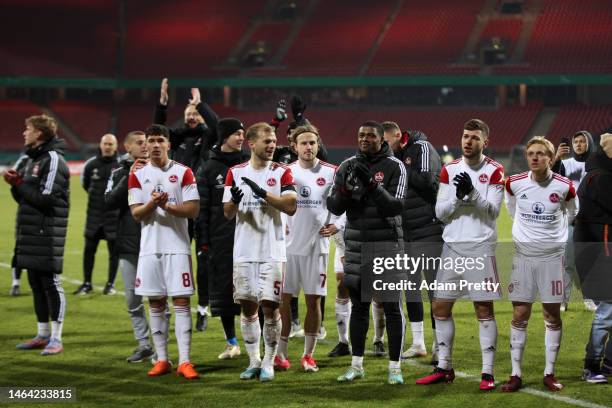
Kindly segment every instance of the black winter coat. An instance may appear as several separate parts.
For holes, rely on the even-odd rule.
[[[408,187],[404,204],[404,210],[402,214],[402,223],[405,241],[439,241],[443,230],[443,224],[435,217],[435,208],[437,195],[439,187],[439,174],[441,170],[441,158],[431,143],[427,141],[427,136],[419,131],[411,131],[406,145],[394,153],[396,157],[402,161],[407,168],[409,176]]]
[[[132,216],[128,203],[128,179],[130,169],[134,162],[128,155],[120,160],[120,166],[113,171],[109,180],[105,194],[105,202],[107,211],[113,210],[118,211],[118,222],[117,229],[116,246],[119,256],[124,255],[138,255],[140,247],[141,225]]]
[[[360,153],[342,162],[336,173],[332,190],[327,199],[327,208],[334,214],[338,216],[345,212],[347,219],[344,233],[345,249],[345,285],[350,288],[358,289],[361,275],[362,263],[362,243],[381,242],[394,242],[399,244],[398,248],[402,248],[403,236],[401,221],[401,215],[407,187],[407,174],[405,166],[398,159],[394,157],[387,143],[383,142],[382,148],[376,156],[368,157]],[[356,160],[363,160],[369,167],[374,179],[377,183],[374,188],[368,189],[358,186],[362,191],[361,197],[356,200],[354,191],[351,196],[345,189],[345,180],[350,174]]]
[[[85,227],[85,237],[93,239],[101,227],[103,230],[105,239],[110,241],[115,240],[118,216],[118,210],[105,210],[104,195],[111,174],[113,170],[119,167],[118,156],[105,157],[100,154],[90,159],[85,163],[81,177],[81,183],[88,195],[87,215]]]
[[[58,274],[62,272],[65,241],[67,231],[69,207],[69,169],[63,156],[65,147],[64,140],[54,138],[37,147],[28,149],[25,155],[20,158],[15,170],[23,177],[23,181],[20,185],[11,188],[11,193],[18,204],[16,242],[16,267],[22,269],[49,271]]]
[[[197,172],[197,182],[200,198],[200,213],[196,221],[195,229],[198,251],[204,245],[209,245],[209,303],[212,315],[218,315],[229,310],[239,311],[233,300],[233,249],[235,226],[235,219],[227,220],[223,213],[223,205],[222,201],[226,176],[229,168],[248,160],[249,156],[242,152],[224,153],[216,145],[211,154],[210,159]]]
[[[207,124],[200,124],[194,128],[190,128],[185,124],[179,127],[168,129],[170,134],[170,144],[171,158],[180,163],[190,167],[195,174],[200,166],[208,160],[212,146],[217,142],[212,130],[216,128],[218,117],[206,103],[199,103],[196,107],[197,110],[204,119]],[[167,125],[167,106],[157,103],[154,116],[154,123],[163,125]]]

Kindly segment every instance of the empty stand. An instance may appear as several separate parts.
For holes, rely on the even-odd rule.
[[[578,105],[562,107],[557,114],[547,136],[556,146],[562,137],[571,138],[577,131],[586,130],[590,132],[594,136],[604,130],[609,128],[612,123],[612,106],[594,107]]]
[[[64,123],[84,141],[87,143],[99,143],[101,136],[110,132],[112,108],[110,104],[96,104],[87,102],[73,101],[55,101],[49,103],[49,107],[62,119]]]

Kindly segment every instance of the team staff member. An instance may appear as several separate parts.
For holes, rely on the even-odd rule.
[[[240,312],[240,308],[233,300],[233,264],[232,260],[234,244],[235,221],[226,219],[223,214],[223,205],[222,200],[227,173],[230,168],[248,160],[249,156],[241,151],[244,140],[244,125],[236,118],[224,118],[218,122],[216,132],[219,137],[219,142],[213,149],[209,160],[198,170],[197,179],[200,201],[200,213],[195,225],[195,233],[198,253],[199,263],[208,270],[207,274],[198,274],[198,290],[203,286],[208,288],[208,299],[212,316],[220,316],[226,339],[226,349],[217,357],[221,359],[236,359],[241,353],[236,336],[234,319]]]
[[[117,141],[114,135],[106,134],[101,139],[99,145],[99,153],[85,163],[81,178],[82,185],[88,195],[88,201],[85,231],[85,247],[83,255],[83,263],[84,283],[73,293],[76,295],[80,294],[84,295],[89,293],[93,290],[92,283],[92,276],[98,244],[102,239],[106,240],[109,254],[108,277],[103,293],[107,295],[115,293],[114,284],[119,263],[117,254],[115,250],[115,245],[118,211],[106,209],[104,202],[104,194],[112,171],[119,167],[117,151]]]
[[[26,128],[24,134],[27,158],[21,160],[18,168],[9,170],[3,174],[5,181],[12,186],[11,193],[18,204],[16,244],[16,267],[26,269],[34,300],[34,307],[38,324],[37,336],[16,347],[22,350],[44,348],[41,355],[51,355],[63,352],[62,339],[62,328],[66,307],[66,301],[59,277],[62,271],[64,248],[68,222],[69,202],[69,170],[63,156],[65,145],[64,141],[56,137],[57,123],[53,118],[45,115],[27,117],[25,122]],[[49,330],[49,318],[51,322],[51,330]]]
[[[140,243],[140,225],[132,216],[128,203],[128,179],[131,168],[137,169],[145,166],[148,153],[146,146],[146,138],[143,131],[134,131],[127,134],[124,144],[127,156],[120,161],[120,167],[113,171],[109,180],[105,197],[106,210],[119,210],[117,232],[116,249],[125,287],[125,294],[126,304],[131,321],[135,339],[139,345],[127,359],[127,362],[140,362],[153,356],[154,352],[149,341],[149,328],[144,307],[141,296],[135,294],[135,283]]]
[[[401,213],[406,192],[407,176],[405,167],[398,159],[394,158],[391,150],[384,138],[384,130],[378,122],[368,121],[359,126],[358,137],[359,150],[357,155],[343,161],[336,174],[331,194],[327,199],[327,207],[331,213],[339,216],[346,212],[347,221],[344,235],[346,246],[343,285],[348,288],[352,304],[350,323],[350,334],[352,346],[352,363],[345,373],[337,378],[339,382],[348,382],[364,377],[363,360],[366,338],[369,322],[370,299],[363,301],[361,286],[370,279],[361,275],[362,265],[362,245],[371,242],[396,242],[398,250],[402,245]],[[405,321],[399,302],[382,302],[386,318],[389,347],[389,361],[388,384],[403,384],[403,379],[400,367],[400,361]]]

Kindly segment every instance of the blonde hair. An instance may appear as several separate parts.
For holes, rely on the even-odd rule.
[[[612,133],[605,133],[600,136],[600,146],[604,147],[604,144],[607,139],[612,138]]]
[[[30,125],[42,133],[44,140],[48,140],[56,136],[58,127],[56,120],[48,115],[43,114],[41,115],[36,115],[28,117],[25,121],[26,125]]]
[[[545,147],[547,155],[553,160],[555,156],[555,148],[552,142],[544,137],[545,136],[533,136],[527,143],[525,150],[525,153],[532,145],[537,144],[539,144]]]
[[[268,134],[274,133],[275,129],[272,126],[265,122],[259,122],[250,126],[246,131],[245,136],[248,141],[253,142],[257,140],[259,136],[260,132],[261,132],[267,135]]]

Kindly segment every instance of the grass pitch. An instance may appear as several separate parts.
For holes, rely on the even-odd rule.
[[[335,286],[329,285],[325,323],[328,333],[327,339],[318,343],[315,356],[321,369],[317,374],[305,374],[298,369],[303,346],[302,339],[291,339],[290,346],[291,371],[277,373],[274,383],[242,382],[237,376],[249,363],[241,340],[238,321],[236,327],[243,354],[238,360],[218,361],[217,356],[225,346],[222,328],[219,319],[211,319],[208,330],[203,333],[194,332],[191,357],[202,379],[190,382],[172,375],[156,378],[147,378],[148,363],[126,364],[125,359],[135,347],[131,327],[122,296],[103,296],[100,288],[106,281],[107,253],[104,243],[99,248],[94,274],[95,294],[86,297],[72,295],[82,277],[82,257],[86,196],[76,176],[71,181],[71,209],[63,275],[67,301],[67,313],[64,328],[64,354],[42,358],[37,351],[16,351],[15,344],[35,334],[35,318],[26,275],[22,277],[22,296],[15,298],[7,296],[11,283],[9,266],[13,249],[16,206],[5,183],[0,183],[0,198],[4,204],[3,219],[0,228],[0,268],[4,276],[0,281],[0,302],[3,312],[0,335],[0,386],[41,387],[76,387],[77,402],[68,406],[190,407],[281,406],[293,407],[312,406],[332,407],[361,406],[431,406],[440,407],[473,406],[515,407],[538,406],[606,406],[612,404],[612,390],[609,385],[597,386],[580,381],[584,351],[593,314],[584,310],[578,298],[570,306],[570,311],[563,314],[564,326],[563,339],[555,376],[567,387],[553,396],[541,386],[544,363],[544,327],[537,303],[530,321],[523,376],[529,391],[508,395],[498,391],[486,393],[479,392],[480,355],[478,330],[471,303],[458,302],[455,309],[456,334],[454,352],[455,369],[466,374],[451,385],[415,386],[415,379],[430,372],[429,357],[402,366],[406,385],[393,387],[386,384],[387,359],[365,356],[366,379],[350,384],[337,384],[336,379],[350,363],[350,357],[332,359],[325,356],[337,341],[334,313]],[[510,372],[509,345],[510,303],[506,301],[495,304],[499,331],[496,376],[498,382],[506,379]],[[510,220],[504,210],[498,223],[500,240],[510,240]],[[508,259],[500,259],[499,266],[505,289],[510,266]],[[171,359],[177,360],[176,344],[172,328],[169,349]],[[426,318],[426,345],[431,346],[431,331]],[[116,288],[122,290],[121,274],[119,272]],[[408,346],[411,338],[409,328],[405,337]],[[300,313],[303,319],[305,306],[301,303]],[[328,282],[335,282],[334,276],[330,273]],[[40,406],[25,403],[18,406]]]

